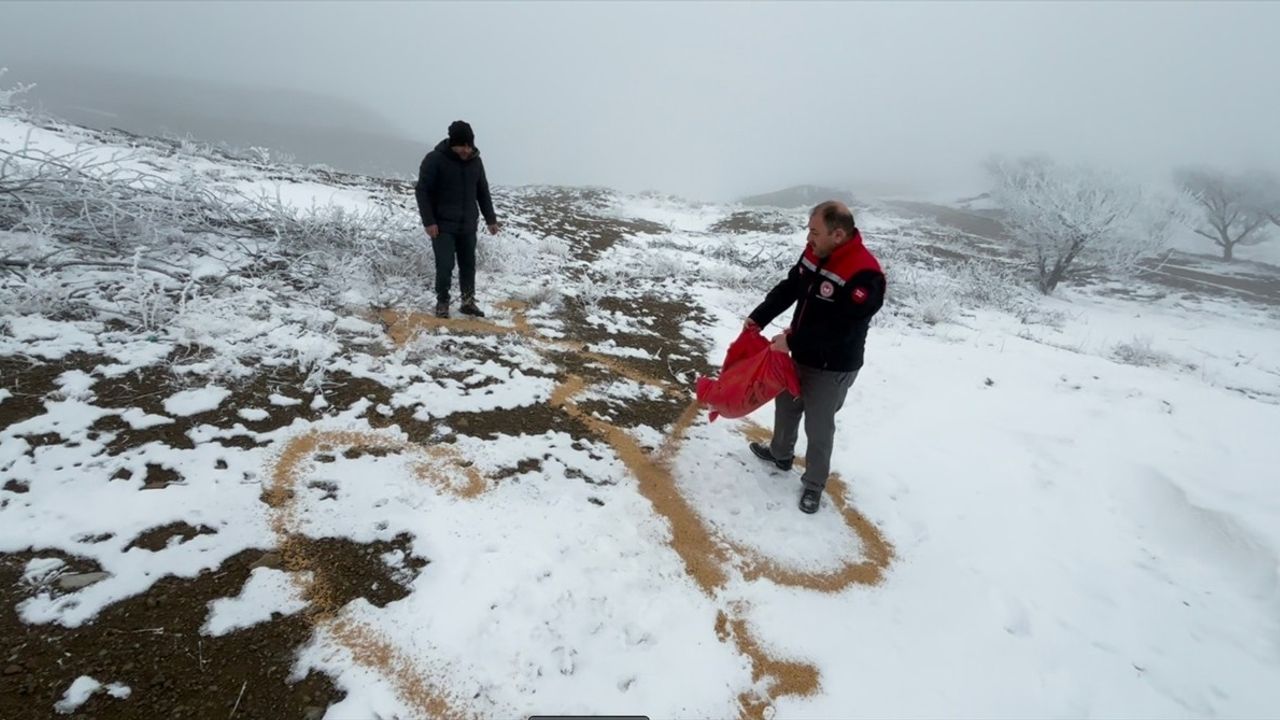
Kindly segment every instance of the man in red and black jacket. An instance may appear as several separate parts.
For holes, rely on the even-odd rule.
[[[776,399],[774,432],[770,445],[752,442],[749,449],[758,457],[783,470],[791,470],[800,421],[803,416],[808,444],[799,508],[806,513],[816,513],[829,473],[835,426],[834,420],[863,363],[865,342],[870,322],[885,301],[886,281],[878,261],[865,246],[850,210],[843,203],[828,201],[816,206],[810,215],[807,248],[785,279],[772,289],[746,322],[747,327],[763,328],[793,304],[797,304],[790,326],[773,340],[773,349],[790,352],[796,366],[802,396],[796,397],[785,391]]]

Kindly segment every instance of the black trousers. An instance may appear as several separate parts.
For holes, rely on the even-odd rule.
[[[464,233],[447,233],[442,231],[432,241],[436,273],[435,290],[438,302],[447,304],[450,300],[450,295],[455,258],[459,276],[459,283],[464,303],[474,301],[475,285],[475,264],[477,237],[476,232]]]

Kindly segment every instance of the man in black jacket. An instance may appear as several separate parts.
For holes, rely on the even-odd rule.
[[[798,375],[802,395],[796,398],[785,391],[775,400],[775,424],[771,444],[749,443],[751,453],[783,470],[791,470],[800,421],[803,416],[808,444],[799,508],[805,513],[816,513],[829,475],[836,417],[863,363],[865,341],[870,322],[884,302],[886,280],[877,260],[864,245],[850,210],[842,203],[828,201],[816,206],[810,214],[807,248],[785,279],[772,289],[746,322],[746,327],[763,328],[794,303],[798,303],[789,328],[774,338],[773,349],[791,352]]]
[[[436,317],[449,318],[450,293],[456,254],[462,296],[461,313],[480,317],[485,316],[475,302],[475,265],[478,219],[482,212],[490,234],[496,234],[499,229],[482,160],[474,143],[474,132],[468,123],[458,120],[449,125],[447,139],[441,141],[422,160],[415,192],[423,226],[432,243],[436,270],[435,289],[437,297]]]

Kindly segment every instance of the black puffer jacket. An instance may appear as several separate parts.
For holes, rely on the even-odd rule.
[[[437,144],[424,158],[420,166],[419,177],[415,190],[416,199],[424,227],[437,224],[442,233],[471,233],[476,231],[479,217],[482,212],[487,224],[495,224],[497,221],[483,164],[477,148],[468,160],[461,159],[450,147],[447,139]]]

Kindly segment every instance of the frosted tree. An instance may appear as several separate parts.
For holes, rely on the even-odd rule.
[[[1280,178],[1273,173],[1265,172],[1254,173],[1251,179],[1254,193],[1254,204],[1261,214],[1265,215],[1273,225],[1280,226]]]
[[[1189,168],[1178,171],[1176,175],[1177,182],[1197,204],[1201,215],[1194,228],[1197,234],[1211,241],[1220,248],[1223,260],[1233,261],[1236,247],[1255,245],[1268,239],[1267,224],[1280,219],[1280,209],[1277,205],[1277,199],[1267,199],[1268,185],[1274,186],[1275,178],[1259,173],[1248,175],[1232,175],[1210,168]]]
[[[1042,157],[993,160],[987,166],[993,181],[992,199],[1006,211],[1005,223],[1013,238],[1026,248],[1034,269],[1037,288],[1044,294],[1051,294],[1063,280],[1088,271],[1121,271],[1135,268],[1140,260],[1164,248],[1183,217],[1178,199],[1154,196],[1112,174],[1088,167],[1063,165]]]
[[[18,84],[13,86],[7,87],[0,85],[0,108],[8,107],[14,105],[14,98],[33,89],[35,84]],[[8,72],[8,68],[0,67],[0,80]]]

